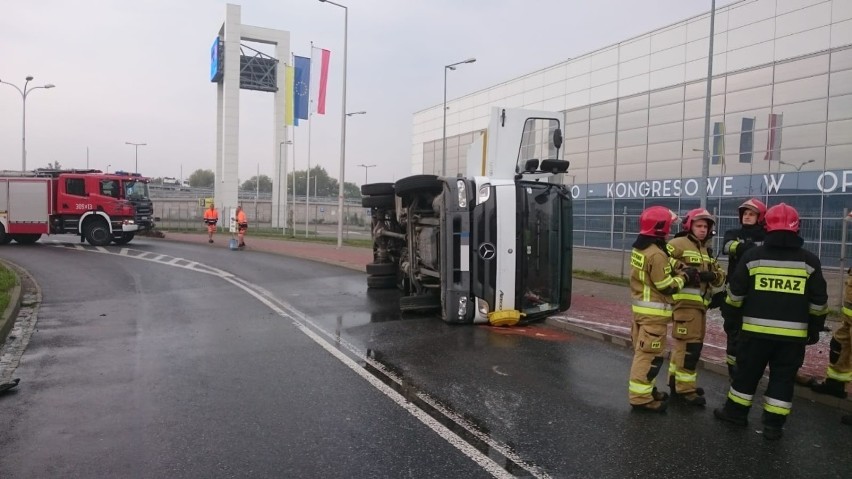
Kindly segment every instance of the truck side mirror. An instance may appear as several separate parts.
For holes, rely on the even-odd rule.
[[[563,142],[563,138],[562,134],[561,129],[557,128],[554,130],[553,137],[553,144],[558,151],[561,147]]]
[[[535,172],[538,168],[539,164],[539,160],[537,159],[528,159],[525,163],[524,168],[524,172]]]

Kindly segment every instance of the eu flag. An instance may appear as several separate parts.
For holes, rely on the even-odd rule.
[[[294,56],[294,67],[295,71],[294,78],[294,117],[301,119],[309,119],[309,107],[310,65],[310,58],[306,57]]]

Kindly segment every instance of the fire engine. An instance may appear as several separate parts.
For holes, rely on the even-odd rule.
[[[570,165],[559,156],[562,139],[559,114],[526,110],[493,108],[489,127],[471,145],[467,159],[468,176],[415,175],[392,182],[362,185],[362,205],[371,211],[374,261],[366,266],[368,288],[399,288],[404,293],[399,302],[401,312],[439,310],[443,320],[452,323],[487,323],[505,325],[542,318],[570,307],[572,254],[572,198],[560,179]]]
[[[49,170],[44,169],[28,172],[7,171],[0,173],[0,244],[8,244],[11,240],[23,244],[33,244],[46,234],[75,234],[95,246],[105,246],[113,242],[117,244],[125,244],[132,240],[139,227],[136,222],[136,211],[133,205],[126,197],[126,177],[113,174],[105,174],[98,170]]]

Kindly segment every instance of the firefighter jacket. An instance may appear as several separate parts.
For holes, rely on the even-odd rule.
[[[740,259],[745,252],[752,247],[762,245],[766,234],[762,225],[757,224],[755,225],[744,225],[740,228],[728,230],[724,233],[722,253],[728,256],[728,268],[727,273],[728,277],[732,276]]]
[[[218,213],[215,209],[206,209],[204,213],[204,222],[209,225],[216,225],[218,221]]]
[[[654,320],[658,319],[662,322],[668,322],[672,316],[672,294],[682,289],[686,281],[684,275],[678,272],[680,265],[668,255],[661,240],[657,242],[650,238],[643,241],[644,236],[640,236],[631,252],[631,271],[630,284],[632,299],[632,309],[634,316]]]
[[[707,241],[699,241],[693,234],[686,232],[680,233],[667,244],[667,251],[672,258],[681,262],[687,267],[695,268],[700,272],[715,272],[715,279],[710,282],[702,282],[697,286],[688,285],[672,295],[674,302],[674,309],[687,308],[706,310],[714,294],[721,291],[725,283],[726,277],[725,273],[712,256],[710,250],[706,245]]]
[[[778,231],[767,234],[763,245],[753,248],[744,254],[733,276],[729,278],[728,296],[722,310],[727,330],[730,322],[740,323],[740,334],[778,340],[806,342],[809,337],[818,339],[818,334],[823,329],[827,312],[827,288],[818,257],[802,247],[803,241],[797,234],[786,231]]]

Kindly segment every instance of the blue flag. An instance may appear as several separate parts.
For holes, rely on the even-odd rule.
[[[295,74],[294,75],[294,114],[295,118],[304,119],[309,119],[309,96],[310,76],[310,58],[307,57],[295,56],[294,61]]]

